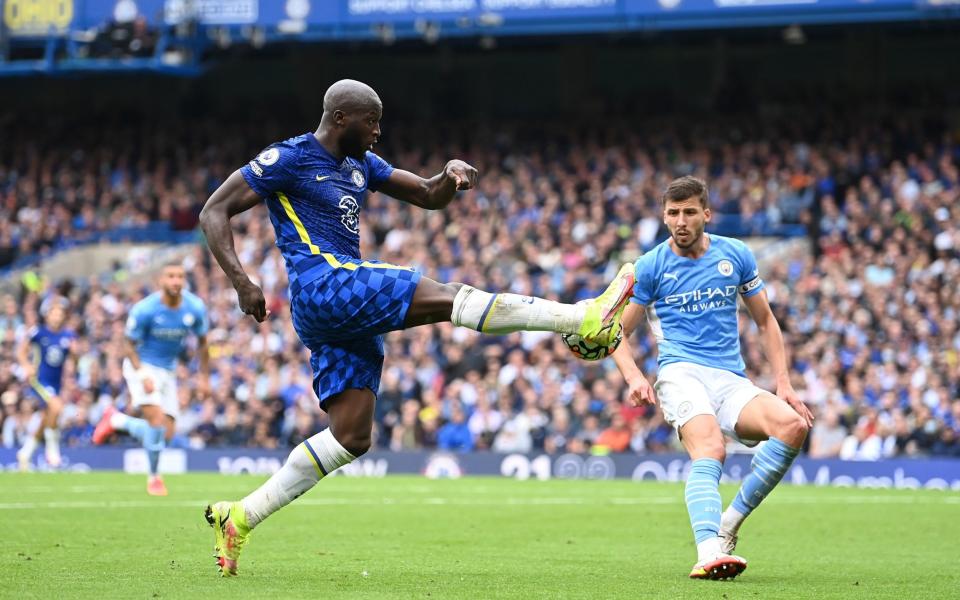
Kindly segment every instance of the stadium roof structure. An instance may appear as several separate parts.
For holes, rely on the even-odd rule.
[[[960,0],[1,0],[3,18],[0,24],[0,76],[112,71],[147,71],[186,76],[200,74],[207,49],[246,45],[255,48],[274,43],[328,43],[361,42],[391,44],[398,40],[422,40],[426,45],[453,38],[493,39],[509,36],[544,36],[613,33],[623,34],[678,30],[780,27],[815,24],[923,21],[960,18]],[[153,37],[149,52],[119,53],[110,44],[135,30]]]

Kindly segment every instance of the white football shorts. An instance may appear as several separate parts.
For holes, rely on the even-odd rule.
[[[678,430],[695,416],[707,414],[715,417],[722,432],[729,437],[750,445],[757,443],[740,439],[736,434],[735,428],[741,411],[748,402],[764,391],[745,378],[728,371],[688,362],[675,362],[667,365],[660,369],[654,388],[666,421]]]
[[[122,366],[123,375],[127,383],[133,406],[152,405],[160,406],[165,413],[175,419],[179,417],[179,403],[176,385],[176,378],[173,371],[162,368],[142,362],[140,371],[135,370],[128,359],[124,359]],[[154,391],[148,395],[144,390],[142,380],[147,376],[153,381]]]

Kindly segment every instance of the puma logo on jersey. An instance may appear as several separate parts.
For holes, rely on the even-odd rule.
[[[318,182],[322,182],[330,178],[331,176],[332,175],[319,176],[321,175],[316,175],[316,181]]]
[[[669,279],[673,279],[675,281],[679,282],[679,278],[677,272],[665,272],[662,278],[665,280]]]

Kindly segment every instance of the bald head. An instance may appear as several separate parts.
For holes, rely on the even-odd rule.
[[[367,151],[370,151],[379,140],[381,133],[379,124],[382,116],[382,104],[378,95],[370,86],[358,81],[346,79],[337,82],[330,86],[324,95],[323,104],[324,110],[319,128],[315,134],[320,143],[338,157],[348,156],[358,160],[363,160]]]
[[[339,110],[347,114],[359,111],[365,111],[373,109],[382,110],[382,103],[376,92],[370,86],[355,80],[345,79],[336,82],[329,87],[323,98],[323,108],[325,113],[332,113]]]

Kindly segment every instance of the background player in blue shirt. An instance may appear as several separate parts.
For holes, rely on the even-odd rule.
[[[295,448],[282,468],[271,479],[240,502],[220,502],[207,507],[206,518],[215,530],[219,566],[224,575],[235,575],[238,556],[250,530],[268,516],[312,487],[325,475],[363,454],[370,447],[375,403],[383,360],[383,333],[443,321],[493,334],[532,330],[573,333],[606,345],[619,334],[619,319],[633,284],[632,266],[626,265],[601,297],[576,306],[512,294],[492,294],[463,284],[440,284],[411,269],[359,257],[359,218],[368,190],[379,191],[427,210],[446,207],[459,191],[473,188],[478,171],[461,160],[449,160],[442,172],[428,179],[393,167],[371,151],[381,134],[382,103],[374,90],[358,81],[344,80],[333,84],[324,95],[321,123],[318,130],[272,145],[228,178],[207,202],[199,218],[212,252],[237,291],[241,309],[261,322],[267,317],[263,293],[246,275],[234,249],[229,219],[265,200],[289,277],[292,322],[300,338],[311,351],[314,388],[332,425]]]
[[[100,445],[115,431],[125,431],[142,442],[149,459],[148,493],[152,495],[167,495],[166,487],[158,472],[160,452],[173,435],[175,422],[180,413],[175,372],[176,360],[185,350],[187,336],[193,335],[197,337],[200,374],[197,390],[200,395],[209,394],[209,358],[206,336],[209,327],[206,308],[199,297],[183,289],[185,282],[185,270],[181,264],[169,264],[163,267],[160,277],[160,289],[132,306],[126,325],[126,357],[123,363],[123,373],[127,382],[132,406],[139,407],[143,418],[133,418],[110,407],[104,413],[93,434],[93,442]]]
[[[52,298],[47,302],[43,325],[33,328],[18,349],[18,356],[23,377],[38,402],[40,421],[34,434],[29,436],[17,455],[21,470],[27,470],[42,434],[45,442],[45,457],[48,465],[56,469],[61,465],[59,419],[62,408],[60,393],[65,365],[69,359],[76,336],[74,332],[64,328],[66,316],[66,301],[61,298]]]
[[[636,261],[634,295],[622,318],[625,337],[637,326],[645,306],[649,324],[658,344],[658,377],[653,389],[635,363],[628,344],[622,344],[612,355],[629,386],[628,397],[636,405],[659,401],[666,421],[676,428],[692,460],[685,496],[698,551],[698,560],[690,574],[691,578],[723,579],[737,576],[747,566],[744,559],[732,555],[741,523],[782,478],[802,446],[813,417],[791,386],[781,331],[771,311],[753,253],[739,240],[703,233],[711,217],[706,183],[689,175],[671,182],[662,199],[665,222],[671,237]],[[738,334],[737,298],[741,297],[760,332],[762,346],[777,378],[776,396],[755,386],[745,375]],[[745,441],[766,441],[751,463],[752,469],[729,508],[721,516],[720,477],[725,454],[724,434]]]

